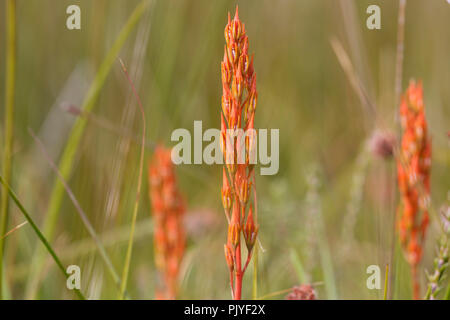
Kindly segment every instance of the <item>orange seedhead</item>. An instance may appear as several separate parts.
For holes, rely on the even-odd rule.
[[[312,286],[308,284],[301,284],[303,285],[295,286],[293,287],[291,292],[287,295],[285,299],[288,300],[316,300],[317,298],[316,292]]]
[[[431,144],[431,139],[428,137],[427,126],[424,110],[422,84],[411,81],[410,85],[401,100],[400,113],[402,129],[403,133],[400,148],[401,148],[397,158],[397,168],[398,184],[401,197],[401,203],[399,207],[398,225],[400,240],[408,262],[411,266],[413,278],[414,297],[418,299],[419,293],[419,287],[417,279],[417,266],[421,260],[423,243],[429,219],[428,208],[430,193]]]
[[[177,280],[181,263],[185,248],[185,233],[183,225],[183,218],[185,211],[185,204],[177,188],[174,166],[171,160],[171,150],[160,146],[156,147],[154,157],[149,166],[149,174],[150,196],[155,226],[154,236],[155,254],[156,265],[162,279],[156,294],[158,299],[175,299],[177,294]]]
[[[232,21],[229,14],[224,33],[226,42],[223,59],[221,63],[222,83],[221,148],[226,164],[223,169],[222,202],[228,222],[228,239],[225,248],[225,255],[230,274],[230,282],[234,299],[241,299],[242,279],[251,258],[258,231],[256,208],[256,202],[251,208],[249,204],[257,199],[252,187],[254,183],[254,165],[250,160],[254,150],[254,136],[250,133],[245,136],[245,140],[233,132],[254,130],[254,116],[257,102],[256,77],[253,66],[253,57],[249,58],[248,52],[249,44],[244,24],[240,20],[238,14],[238,7],[235,16]],[[242,264],[241,255],[241,233],[244,237],[248,254],[246,262]]]

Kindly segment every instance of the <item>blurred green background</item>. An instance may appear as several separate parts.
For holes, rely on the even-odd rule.
[[[398,201],[393,160],[378,158],[371,153],[368,144],[374,130],[380,127],[396,132],[395,62],[398,1],[375,1],[381,7],[381,30],[368,30],[366,8],[374,1],[326,0],[267,0],[223,1],[154,0],[127,40],[119,55],[126,65],[143,102],[147,124],[146,163],[152,155],[152,142],[173,146],[169,136],[175,128],[193,129],[193,120],[203,120],[203,128],[220,127],[221,93],[220,62],[223,56],[224,30],[229,10],[233,15],[237,3],[249,38],[257,76],[258,100],[255,128],[280,128],[280,170],[276,176],[256,176],[261,244],[265,252],[259,251],[258,297],[286,289],[302,282],[314,282],[320,299],[380,299],[384,290],[369,290],[366,286],[366,267],[379,264],[384,284],[384,267],[395,256],[392,278],[393,298],[409,299],[411,295],[408,267],[393,237],[393,221]],[[17,5],[17,69],[12,186],[39,226],[43,224],[55,175],[28,131],[28,127],[39,135],[52,158],[57,162],[65,145],[69,131],[77,116],[66,110],[80,107],[88,88],[103,59],[120,30],[139,1],[109,0],[88,1],[18,0]],[[99,96],[78,149],[70,186],[97,231],[101,236],[117,270],[122,270],[138,178],[139,146],[136,142],[142,130],[142,119],[120,63],[116,61]],[[402,92],[411,78],[423,79],[426,114],[433,142],[432,175],[432,202],[434,213],[447,201],[450,182],[448,128],[450,117],[450,4],[443,0],[407,0]],[[188,202],[188,245],[182,269],[180,299],[230,299],[227,267],[223,255],[223,244],[226,240],[226,221],[222,212],[220,191],[222,168],[217,165],[182,165],[177,168],[180,187]],[[94,299],[117,298],[117,291],[71,201],[65,194],[53,244],[65,265],[78,264],[82,272],[82,292]],[[128,290],[132,298],[153,299],[157,279],[154,266],[151,212],[148,196],[147,174],[145,170]],[[26,225],[6,238],[6,298],[25,299],[33,252],[39,243],[30,226]],[[339,41],[349,56],[355,70],[377,110],[378,120],[368,113],[352,88],[331,46],[331,38]],[[50,257],[39,279],[39,299],[65,299],[74,297]],[[3,142],[5,75],[5,4],[2,0],[0,8],[0,75],[1,137]],[[434,219],[427,236],[425,252],[420,270],[423,293],[426,283],[424,269],[431,269],[439,230]],[[66,9],[72,3],[81,7],[81,30],[67,30]],[[25,220],[11,202],[8,230]],[[253,268],[249,267],[244,280],[244,298],[251,298]]]

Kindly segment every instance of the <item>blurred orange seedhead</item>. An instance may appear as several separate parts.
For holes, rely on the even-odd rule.
[[[316,300],[317,298],[316,292],[312,286],[308,284],[301,284],[303,285],[293,287],[291,292],[287,295],[285,299],[288,300]]]
[[[411,81],[405,95],[401,98],[400,115],[403,134],[401,142],[401,147],[397,161],[397,173],[399,189],[401,196],[401,202],[399,209],[398,225],[400,240],[404,250],[407,259],[412,269],[412,273],[415,278],[417,274],[417,266],[421,260],[423,243],[429,219],[428,208],[430,193],[431,144],[431,140],[428,136],[427,131],[427,124],[424,111],[422,84]],[[414,295],[417,299],[419,293],[418,279],[414,279]]]
[[[183,218],[185,211],[185,204],[177,188],[174,166],[171,160],[171,150],[160,146],[156,147],[154,156],[149,166],[149,174],[150,196],[155,226],[154,236],[155,254],[156,265],[162,279],[160,288],[157,289],[157,299],[175,299],[177,294],[177,280],[181,263],[185,248],[185,233],[183,225]]]

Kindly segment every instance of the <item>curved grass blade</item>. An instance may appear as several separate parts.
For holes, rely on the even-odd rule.
[[[103,61],[82,105],[82,111],[90,112],[96,104],[101,89],[121,48],[148,6],[150,0],[143,0],[137,6],[120,32],[109,52]],[[80,116],[74,124],[59,164],[59,170],[62,176],[65,180],[69,180],[72,173],[74,160],[77,150],[88,120]],[[53,238],[56,224],[58,218],[64,192],[64,186],[58,177],[56,177],[54,183],[50,198],[49,207],[46,214],[46,218],[43,229],[44,233],[51,242]],[[33,300],[37,295],[39,277],[43,267],[43,252],[41,247],[38,247],[33,256],[32,264],[33,266],[27,286],[26,291],[26,297]]]
[[[31,226],[36,233],[39,238],[54,260],[58,267],[64,275],[67,280],[69,277],[62,263],[52,248],[50,244],[34,222],[31,217],[23,206],[14,192],[10,187],[4,180],[3,176],[0,176],[0,181],[3,185],[17,206],[23,214],[25,218]],[[85,298],[79,289],[74,288],[74,291],[80,299],[85,300]]]

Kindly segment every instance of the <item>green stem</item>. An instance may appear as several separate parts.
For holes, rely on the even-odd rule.
[[[450,300],[450,283],[447,287],[445,295],[443,299],[446,300]]]
[[[6,182],[2,176],[0,176],[0,181],[3,185],[15,203],[23,214],[25,218],[34,230],[41,241],[52,257],[55,262],[64,275],[66,279],[69,279],[69,275],[66,271],[62,263],[52,248],[50,244],[34,222],[33,220],[19,200],[14,192]],[[80,299],[85,300],[85,298],[78,288],[73,289],[77,295]]]
[[[331,253],[326,234],[322,213],[320,210],[318,213],[319,217],[317,221],[318,243],[321,265],[323,273],[325,285],[325,291],[326,289],[328,299],[333,300],[338,299],[338,295],[337,291],[334,271]]]
[[[6,57],[6,78],[5,101],[5,123],[4,127],[5,133],[3,160],[3,168],[2,173],[6,182],[9,184],[11,180],[12,163],[11,159],[12,155],[13,139],[14,105],[15,83],[16,57],[16,4],[15,0],[7,0],[6,5],[7,50]],[[6,191],[1,193],[0,230],[0,234],[5,234],[7,228],[8,220],[9,197]],[[3,279],[4,259],[5,239],[1,237],[0,242],[0,300],[2,299],[3,287],[4,286]]]
[[[81,108],[83,112],[91,112],[97,102],[100,91],[104,84],[107,77],[116,58],[129,35],[143,14],[149,4],[149,0],[143,0],[137,6],[120,32],[113,45],[104,59],[83,103]],[[68,181],[72,175],[73,165],[77,150],[87,123],[87,118],[79,117],[74,124],[59,164],[59,170],[64,180]],[[64,187],[59,177],[56,176],[50,198],[50,202],[45,221],[43,230],[49,241],[53,241],[56,224],[58,219],[64,193]],[[33,256],[31,265],[33,265],[26,291],[26,298],[31,299],[36,298],[40,274],[43,268],[43,252],[41,247],[38,247]]]
[[[389,281],[388,282],[389,276],[389,264],[386,264],[385,280],[384,289],[384,295],[383,299],[386,300],[387,300],[388,289],[388,285]]]
[[[135,229],[139,204],[139,200],[141,191],[143,171],[145,148],[146,125],[144,109],[140,98],[133,83],[130,78],[126,68],[121,60],[120,60],[123,70],[130,85],[133,93],[138,103],[141,112],[143,124],[142,138],[140,152],[139,173],[138,177],[137,194],[134,206],[131,225],[129,239],[127,249],[125,262],[123,271],[122,275],[121,286],[120,290],[119,299],[123,299],[126,288],[128,277],[133,245]]]

